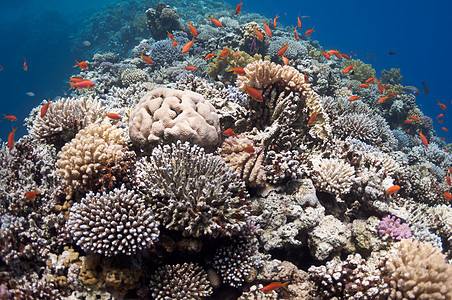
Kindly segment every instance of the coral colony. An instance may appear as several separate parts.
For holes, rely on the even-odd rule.
[[[314,38],[316,31],[297,32],[261,15],[236,12],[221,2],[199,2],[195,12],[188,5],[172,6],[160,3],[153,7],[127,5],[114,7],[92,19],[94,26],[82,32],[81,41],[90,36],[91,58],[79,63],[83,70],[69,78],[74,91],[71,96],[45,101],[31,112],[26,122],[28,134],[14,142],[14,131],[0,148],[0,299],[213,299],[452,299],[452,219],[450,174],[452,161],[448,146],[433,129],[433,119],[425,115],[416,104],[415,89],[403,86],[400,70],[392,69],[378,76],[372,66],[339,50],[323,48]],[[122,11],[136,12],[136,18],[118,25],[116,37],[107,41],[102,29],[110,20],[122,18]]]

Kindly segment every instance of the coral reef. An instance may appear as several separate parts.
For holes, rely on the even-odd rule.
[[[167,35],[167,31],[171,32],[174,31],[180,31],[184,30],[184,26],[181,21],[178,14],[177,10],[164,3],[161,2],[156,4],[155,9],[153,8],[146,10],[147,23],[147,27],[151,35],[155,40],[159,40],[164,39]]]
[[[405,239],[411,237],[411,231],[407,224],[405,223],[401,223],[400,219],[393,216],[388,215],[380,221],[379,226],[379,232],[381,236],[388,235],[388,236],[397,240]]]
[[[367,64],[362,61],[358,59],[351,59],[349,60],[344,60],[342,63],[341,68],[344,69],[345,67],[353,65],[354,67],[353,69],[354,71],[352,75],[351,74],[349,78],[357,80],[361,82],[365,82],[368,79],[376,76],[376,72],[375,71],[370,64]]]

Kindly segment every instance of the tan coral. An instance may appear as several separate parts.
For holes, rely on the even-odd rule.
[[[388,261],[387,260],[386,266],[389,272],[390,283],[393,290],[391,299],[452,299],[452,265],[447,263],[445,255],[441,253],[441,250],[428,243],[421,242],[413,239],[404,239],[394,245]]]
[[[214,107],[199,94],[191,91],[183,91],[166,88],[158,88],[145,95],[134,109],[130,117],[129,130],[129,134],[132,142],[142,146],[163,141],[167,142],[171,142],[176,140],[187,141],[203,146],[214,146],[219,144],[220,140],[220,123],[219,118]]]
[[[231,136],[224,140],[220,149],[220,155],[227,164],[238,173],[248,186],[253,187],[263,187],[266,183],[266,174],[263,166],[264,154],[263,148],[255,145],[253,141],[241,134],[237,136]],[[255,152],[244,151],[248,147],[253,147]]]
[[[310,160],[312,167],[312,178],[315,186],[321,191],[337,195],[347,194],[350,191],[353,184],[356,180],[355,171],[354,167],[342,160],[331,158],[322,158],[318,156],[313,156]]]
[[[97,179],[102,168],[112,161],[117,162],[121,160],[125,149],[125,140],[123,136],[123,130],[111,125],[108,120],[104,120],[101,124],[92,124],[79,131],[75,138],[65,145],[58,154],[57,168],[56,172],[63,179],[63,183],[71,186],[75,188],[84,188]]]

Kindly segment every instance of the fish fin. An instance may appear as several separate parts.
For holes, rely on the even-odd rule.
[[[287,288],[287,285],[291,282],[289,281],[282,283],[281,287],[285,289],[285,290],[289,290]]]

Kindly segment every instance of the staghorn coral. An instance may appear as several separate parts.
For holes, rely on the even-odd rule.
[[[104,192],[95,194],[91,192],[86,195],[79,203],[75,203],[71,208],[67,225],[69,231],[76,242],[76,244],[86,251],[97,253],[106,256],[111,256],[120,254],[131,255],[152,244],[157,240],[159,232],[150,209],[146,209],[143,200],[139,198],[138,194],[132,190],[127,190],[123,184],[120,189],[115,189],[108,193]]]
[[[240,134],[241,135],[231,136],[224,140],[219,150],[219,154],[228,165],[237,172],[244,181],[251,187],[264,186],[266,181],[266,174],[263,165],[263,161],[265,156],[262,147],[255,146],[253,141]],[[245,151],[248,147],[253,147],[254,151]]]
[[[181,231],[184,236],[217,235],[221,233],[228,235],[240,231],[245,226],[247,213],[245,207],[244,183],[240,180],[235,172],[229,169],[220,157],[205,153],[202,147],[178,141],[176,144],[159,146],[153,149],[152,156],[144,158],[137,163],[137,179],[140,185],[151,197],[150,201],[157,219],[161,221],[162,225],[169,229]]]
[[[452,299],[452,282],[450,279],[452,275],[452,265],[446,262],[445,256],[441,253],[440,249],[434,247],[429,243],[425,243],[412,239],[404,239],[393,246],[388,260],[385,265],[388,270],[392,290],[390,299]]]
[[[80,130],[93,123],[96,123],[101,120],[103,112],[97,98],[87,97],[82,97],[76,98],[62,98],[54,102],[50,102],[47,112],[43,117],[37,115],[33,123],[32,128],[29,128],[30,133],[35,139],[39,139],[52,144],[60,145],[72,139]]]
[[[129,85],[149,80],[149,78],[148,74],[144,71],[140,69],[127,69],[122,72],[120,76],[122,84],[127,87]]]
[[[411,231],[407,224],[405,223],[401,223],[400,219],[393,216],[388,215],[380,221],[379,226],[379,230],[380,236],[383,236],[388,235],[388,236],[397,240],[405,239],[411,237]]]
[[[177,140],[188,141],[204,146],[216,146],[220,140],[220,132],[219,119],[214,107],[199,94],[189,91],[182,91],[165,88],[158,88],[146,94],[134,109],[130,117],[129,128],[129,133],[131,141],[145,148],[149,144],[163,141],[168,142]]]
[[[169,299],[188,300],[192,299],[197,300],[209,296],[212,292],[212,288],[207,278],[206,272],[199,266],[193,263],[182,263],[184,264],[168,265],[158,268],[151,277],[150,284],[150,288],[154,299],[159,300]]]
[[[66,144],[57,155],[58,156],[56,173],[61,177],[65,185],[69,185],[76,189],[84,189],[91,185],[95,185],[99,178],[100,171],[110,162],[119,162],[122,158],[125,149],[125,141],[123,137],[123,130],[117,128],[106,119],[100,124],[92,124],[79,131],[73,140]]]

